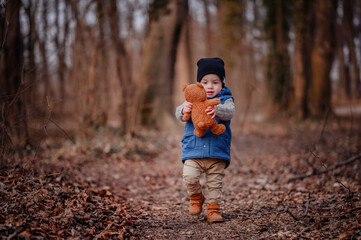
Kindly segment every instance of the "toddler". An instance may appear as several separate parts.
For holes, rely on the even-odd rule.
[[[209,107],[205,110],[210,117],[216,119],[219,124],[224,124],[226,128],[225,132],[219,135],[215,135],[208,128],[204,137],[198,137],[193,134],[194,127],[191,119],[186,122],[182,142],[182,162],[184,163],[183,172],[183,180],[187,188],[188,197],[190,198],[190,203],[189,212],[193,215],[199,215],[202,210],[202,206],[205,200],[207,208],[207,220],[211,223],[224,221],[220,212],[220,208],[222,189],[222,181],[225,174],[224,169],[228,167],[230,163],[230,156],[231,134],[230,121],[234,115],[235,109],[232,95],[230,89],[225,86],[225,74],[224,63],[221,58],[202,58],[197,63],[198,68],[197,73],[197,81],[203,85],[207,94],[207,99],[218,98],[221,100],[220,105]],[[182,121],[183,113],[192,113],[192,104],[189,102],[185,102],[176,108],[176,118]],[[205,172],[208,192],[205,198],[202,192],[200,181],[200,176]]]

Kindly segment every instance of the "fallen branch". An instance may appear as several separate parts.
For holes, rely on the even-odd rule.
[[[351,198],[353,194],[353,193],[350,188],[351,187],[349,187],[344,184],[334,175],[336,181],[343,187],[348,190],[349,196]],[[326,171],[327,169],[325,162],[321,159],[314,153],[311,150],[311,152],[316,158],[320,160],[322,164],[325,169]]]
[[[318,170],[314,171],[311,173],[301,175],[289,178],[288,181],[288,182],[297,181],[295,180],[300,180],[316,175],[320,175],[336,169],[342,166],[350,164],[356,161],[361,159],[361,154],[354,156],[343,162],[336,164],[333,166],[327,169],[323,170]]]

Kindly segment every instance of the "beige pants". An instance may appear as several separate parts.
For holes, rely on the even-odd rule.
[[[221,200],[222,192],[222,182],[224,175],[224,171],[226,164],[225,160],[217,159],[213,159],[205,158],[203,159],[189,159],[185,161],[183,171],[183,180],[187,188],[188,195],[192,195],[197,193],[201,193],[201,187],[200,180],[201,174],[205,173],[206,177],[206,183],[208,190],[206,197],[206,203],[216,203],[220,204]]]

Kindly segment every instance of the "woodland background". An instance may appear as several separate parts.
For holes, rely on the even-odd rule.
[[[64,128],[76,130],[75,139],[85,138],[92,129],[107,126],[119,127],[122,134],[132,134],[141,126],[159,129],[174,129],[178,124],[173,117],[175,107],[183,102],[181,84],[195,82],[196,74],[196,62],[199,58],[218,56],[224,58],[226,65],[226,80],[235,97],[237,112],[233,122],[240,126],[245,120],[258,121],[277,116],[300,119],[313,118],[323,118],[325,114],[334,112],[336,106],[352,106],[360,102],[361,94],[360,66],[361,4],[359,0],[310,1],[306,0],[285,1],[279,0],[253,0],[235,1],[196,0],[118,1],[114,0],[100,1],[91,0],[73,1],[68,0],[38,1],[2,1],[1,5],[0,33],[1,39],[1,99],[1,142],[11,141],[13,145],[35,144],[41,122],[51,119],[48,128]]]
[[[6,238],[110,238],[191,239],[224,237],[258,239],[321,238],[360,239],[361,160],[361,0],[81,0],[0,0],[0,236]],[[196,63],[199,58],[219,56],[225,60],[226,85],[230,87],[235,100],[236,113],[232,121],[232,166],[225,181],[225,224],[209,227],[202,217],[197,221],[184,214],[187,204],[181,182],[180,143],[183,124],[174,118],[175,107],[183,102],[182,84],[196,82]]]

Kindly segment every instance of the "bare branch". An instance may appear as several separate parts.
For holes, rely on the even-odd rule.
[[[319,140],[320,142],[323,136],[324,131],[327,124],[328,119],[330,112],[330,108],[328,108],[327,111],[324,121],[322,129],[320,135]]]
[[[350,164],[356,161],[361,159],[361,154],[360,154],[347,159],[347,160],[340,163],[336,164],[331,167],[324,170],[317,170],[311,173],[301,175],[293,177],[288,179],[288,182],[297,181],[295,180],[300,180],[316,175],[320,175],[336,169],[342,166]]]
[[[63,132],[66,137],[74,144],[76,143],[74,141],[69,135],[61,126],[51,119],[47,119],[52,123]]]

